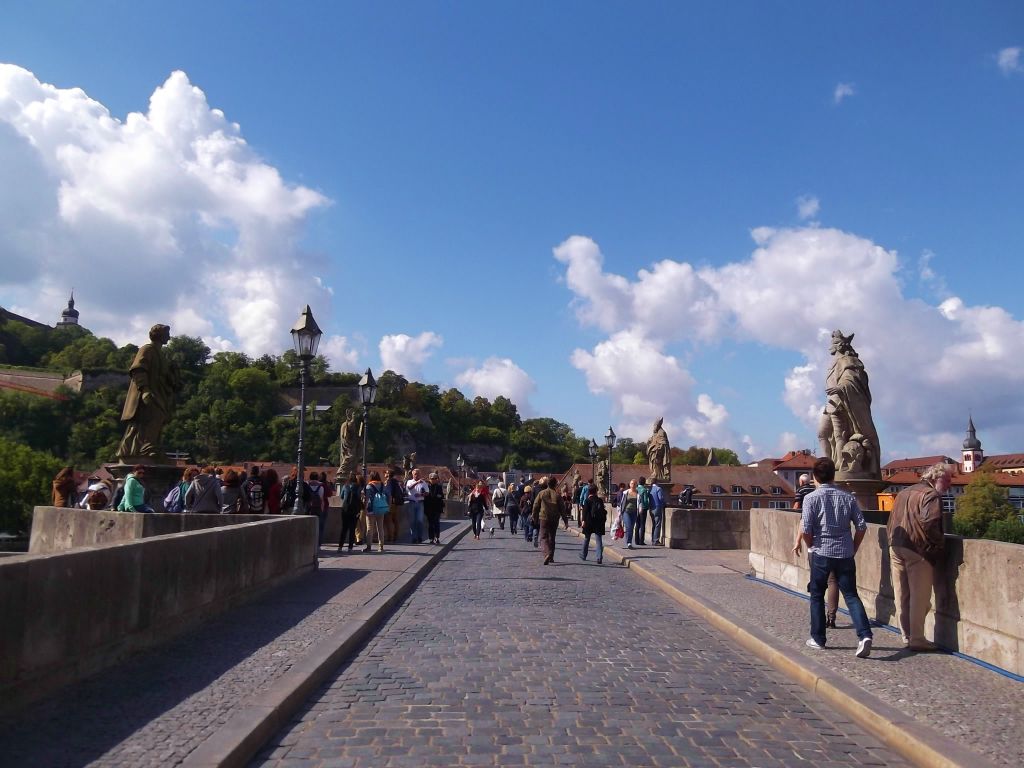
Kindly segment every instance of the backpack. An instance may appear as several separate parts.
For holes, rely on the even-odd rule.
[[[265,501],[264,498],[264,490],[262,480],[254,477],[247,481],[244,489],[246,494],[250,512],[254,514],[263,514]]]
[[[309,492],[306,506],[307,510],[307,514],[319,516],[323,510],[323,499],[320,492],[321,486],[314,487],[308,486]]]
[[[173,486],[163,500],[164,510],[167,513],[172,513],[177,514],[183,512],[184,508],[184,499],[180,483]]]
[[[348,513],[358,513],[361,507],[361,503],[358,486],[354,484],[347,484],[341,489],[342,506],[343,510]]]
[[[506,502],[505,493],[498,490],[495,494],[493,498],[493,502],[494,506],[500,509],[504,509]]]
[[[650,491],[647,486],[643,486],[640,490],[638,496],[638,509],[645,511],[650,510],[652,505]]]
[[[369,512],[374,515],[384,515],[388,513],[389,507],[387,496],[382,489],[378,489],[374,486],[367,485],[367,489],[374,488],[370,502],[369,508]]]

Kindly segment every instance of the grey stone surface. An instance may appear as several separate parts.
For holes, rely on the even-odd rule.
[[[671,766],[904,765],[896,756],[816,699],[748,655],[626,569],[578,560],[579,541],[561,532],[554,566],[542,566],[540,553],[522,539],[500,532],[477,541],[464,538],[377,634],[262,752],[255,765],[362,766],[485,765]]]
[[[913,654],[902,649],[897,633],[881,627],[875,629],[874,649],[869,660],[854,659],[856,636],[848,616],[840,612],[837,630],[829,630],[827,651],[814,651],[803,646],[809,631],[809,609],[807,600],[769,585],[745,578],[749,568],[745,551],[697,551],[647,547],[630,552],[615,547],[638,564],[686,590],[718,604],[749,625],[763,629],[781,641],[792,654],[803,655],[835,671],[864,690],[969,749],[979,752],[995,763],[1016,767],[1024,764],[1024,684],[950,654]]]
[[[384,553],[337,555],[327,548],[322,550],[321,568],[251,603],[235,609],[158,648],[134,656],[114,669],[67,687],[54,696],[0,720],[0,766],[176,766],[226,722],[240,704],[259,694],[303,659],[308,648],[362,608],[408,568],[413,558],[425,558],[435,548],[409,545],[388,547]],[[451,523],[442,523],[443,534]]]

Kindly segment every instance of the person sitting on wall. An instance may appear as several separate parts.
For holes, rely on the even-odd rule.
[[[153,513],[154,509],[145,502],[145,488],[143,484],[146,470],[144,465],[134,465],[132,472],[127,475],[124,488],[124,494],[118,507],[118,511],[142,513]]]

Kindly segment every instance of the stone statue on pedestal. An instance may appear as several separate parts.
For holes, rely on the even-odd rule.
[[[647,451],[651,480],[661,482],[667,482],[671,480],[671,460],[670,447],[666,432],[662,427],[663,417],[657,419],[653,427],[653,433],[647,444]]]
[[[179,385],[177,368],[162,349],[170,340],[169,326],[157,323],[149,331],[150,343],[144,345],[138,350],[129,370],[130,383],[121,418],[127,425],[117,452],[117,458],[123,463],[129,464],[141,460],[149,460],[145,463],[160,463],[166,461],[162,448],[162,430],[173,413],[175,391]]]
[[[837,479],[880,480],[880,445],[870,411],[871,399],[867,371],[852,345],[853,334],[846,336],[838,329],[832,333],[830,354],[835,358],[826,376],[826,390],[827,400],[819,425],[820,455],[832,458],[837,468]]]
[[[597,475],[596,481],[600,493],[607,495],[609,490],[608,487],[608,459],[602,459],[597,462],[597,467],[596,471]]]
[[[362,426],[358,419],[354,409],[349,409],[346,414],[346,418],[340,428],[340,462],[338,475],[347,478],[350,473],[356,471],[357,465],[357,454],[359,447],[359,441],[362,431]]]

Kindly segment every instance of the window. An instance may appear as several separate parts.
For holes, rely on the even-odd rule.
[[[760,501],[758,500],[752,500],[751,503],[751,508],[754,509],[760,508]]]
[[[751,485],[751,493],[756,495],[757,494],[763,494],[764,490],[761,486],[757,485]]]
[[[711,493],[715,494],[719,494],[724,493],[724,489],[720,485],[714,484],[711,487]]]
[[[739,499],[733,499],[731,502],[731,509],[735,511],[742,510],[742,501]]]
[[[732,494],[742,494],[743,490],[742,486],[736,485],[732,485],[731,490]]]
[[[714,499],[711,503],[711,509],[718,510],[723,510],[723,501],[719,499]]]
[[[781,495],[783,490],[781,487],[777,486],[771,486],[771,491],[772,495]]]
[[[783,501],[779,501],[771,500],[767,503],[769,504],[769,509],[787,509],[787,504]]]
[[[706,509],[706,500],[701,498],[701,499],[694,499],[695,508],[700,509]]]

